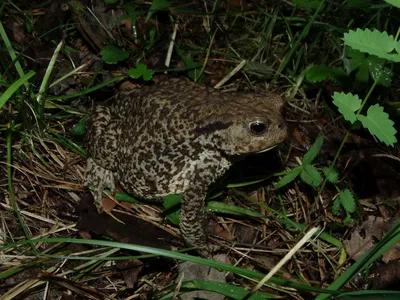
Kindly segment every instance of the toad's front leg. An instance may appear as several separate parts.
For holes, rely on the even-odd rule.
[[[203,257],[207,257],[211,256],[211,250],[207,242],[206,226],[207,218],[205,203],[205,199],[207,191],[205,188],[197,187],[191,187],[183,194],[180,218],[180,229],[183,237],[188,246],[196,247],[197,252]]]

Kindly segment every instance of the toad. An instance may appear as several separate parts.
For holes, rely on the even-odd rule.
[[[278,95],[270,92],[260,93],[228,93],[198,85],[186,79],[170,79],[153,86],[144,86],[138,89],[121,92],[110,106],[97,105],[87,126],[87,163],[85,184],[94,186],[95,203],[101,210],[103,189],[114,191],[117,181],[125,191],[142,199],[155,200],[171,194],[182,194],[180,225],[181,234],[188,245],[196,247],[200,255],[209,257],[212,247],[207,243],[205,199],[209,185],[224,174],[239,156],[266,151],[276,146],[285,139],[287,132],[286,124],[281,114],[283,99]]]

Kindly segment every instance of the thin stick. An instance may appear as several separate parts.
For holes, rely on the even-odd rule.
[[[319,229],[318,227],[311,228],[304,236],[283,258],[255,287],[253,287],[251,291],[243,300],[247,299],[258,290],[276,273],[286,262],[290,260],[293,255],[316,233]]]
[[[176,23],[174,27],[174,29],[169,46],[166,59],[165,62],[165,66],[169,67],[172,55],[172,53],[175,42],[176,35],[178,27],[178,23]]]

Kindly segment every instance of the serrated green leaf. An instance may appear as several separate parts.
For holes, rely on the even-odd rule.
[[[350,190],[348,189],[346,189],[340,193],[338,197],[340,201],[341,205],[342,205],[346,212],[350,214],[354,212],[356,208],[356,202]]]
[[[320,134],[314,143],[310,148],[308,152],[304,155],[302,162],[303,162],[303,165],[307,165],[311,163],[315,158],[318,154],[323,144],[324,136],[323,134]]]
[[[281,179],[275,184],[276,189],[278,189],[288,184],[294,180],[301,172],[303,170],[303,166],[299,166],[297,167],[292,169]]]
[[[334,215],[339,216],[340,214],[340,210],[341,204],[339,198],[340,197],[335,197],[337,198],[333,201],[332,212]]]
[[[306,183],[315,187],[319,186],[319,185],[321,182],[321,176],[317,169],[313,166],[308,164],[309,165],[304,165],[303,169],[300,174],[301,179]]]
[[[367,116],[361,115],[358,116],[358,119],[362,122],[363,126],[369,130],[371,134],[376,136],[379,140],[387,145],[393,146],[397,141],[397,139],[395,135],[397,131],[394,127],[394,122],[390,120],[388,114],[383,111],[383,107],[377,104],[369,107],[367,112]]]
[[[343,69],[339,68],[330,68],[324,65],[316,65],[318,66],[313,66],[309,68],[306,72],[306,77],[309,82],[319,82],[326,79],[331,79],[335,81],[336,82],[340,82],[344,80],[347,76],[347,75]]]
[[[339,111],[348,122],[349,120],[352,124],[356,121],[356,117],[355,113],[361,106],[362,101],[359,99],[358,95],[354,95],[350,93],[346,94],[342,92],[341,93],[335,92],[333,96],[333,103],[337,106]]]
[[[400,0],[385,0],[385,2],[397,7],[398,8],[400,8]]]
[[[128,70],[128,76],[133,77],[131,78],[137,79],[141,77],[146,81],[150,80],[154,74],[154,71],[150,70],[152,69],[147,69],[147,66],[143,64],[137,64],[135,68]]]
[[[391,35],[389,36],[387,32],[381,32],[377,30],[372,31],[369,29],[362,30],[359,28],[355,31],[350,30],[349,33],[344,33],[344,39],[345,45],[347,45],[362,52],[372,54],[382,58],[397,62],[400,62],[400,56],[398,53],[392,54],[391,52],[399,46],[398,42],[393,39],[395,38]]]
[[[329,182],[334,183],[338,182],[339,174],[335,168],[331,168],[325,167],[323,170],[323,172]]]
[[[328,78],[329,77],[330,69],[330,68],[324,65],[316,65],[318,66],[313,66],[307,69],[306,74],[306,79],[310,82],[319,82]]]
[[[128,58],[129,57],[129,53],[123,50],[113,46],[109,45],[105,46],[101,52],[102,58],[103,61],[109,64],[115,64]]]
[[[392,77],[392,72],[389,68],[385,67],[385,65],[387,61],[381,58],[377,57],[371,54],[368,58],[368,66],[370,74],[374,81],[378,81],[378,83],[382,85],[387,87],[390,85]]]

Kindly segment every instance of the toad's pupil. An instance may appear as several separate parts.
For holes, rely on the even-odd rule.
[[[267,128],[265,123],[258,121],[257,121],[250,124],[250,129],[253,134],[259,135],[264,134]]]

